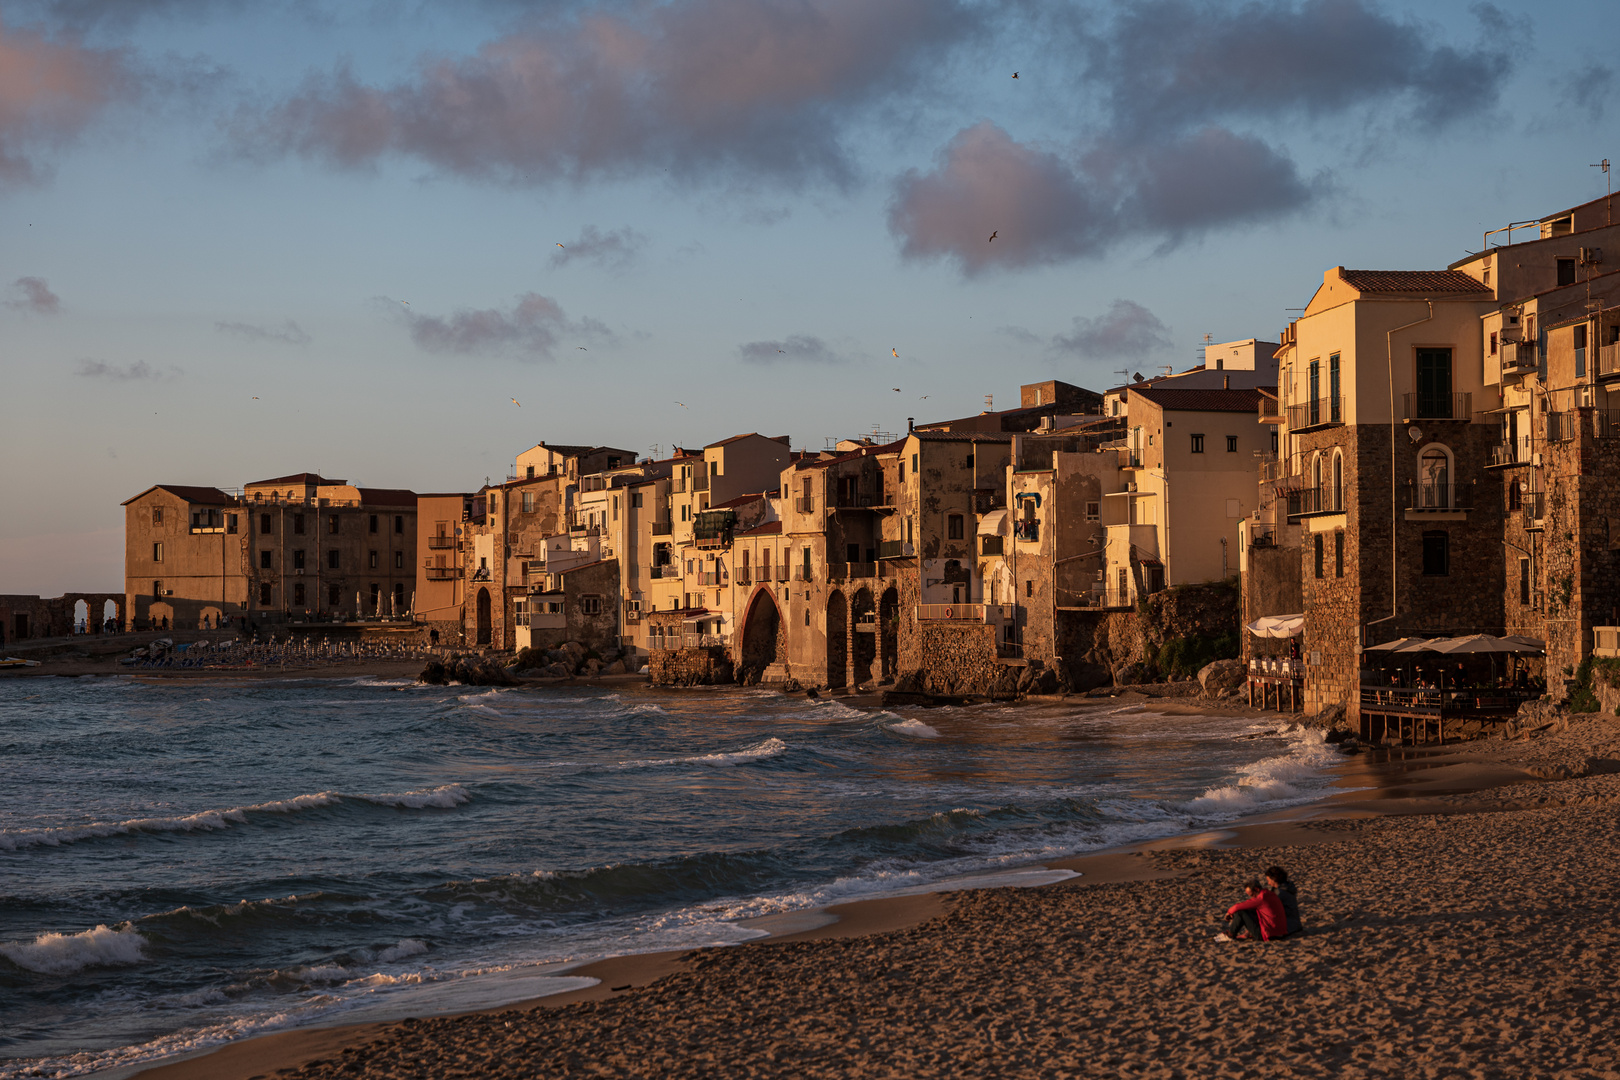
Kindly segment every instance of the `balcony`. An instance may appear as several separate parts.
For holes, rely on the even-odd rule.
[[[794,503],[796,512],[804,514],[815,513],[815,498],[812,496],[802,496],[795,498]]]
[[[1517,342],[1503,342],[1500,346],[1500,359],[1503,376],[1524,374],[1536,371],[1538,367],[1535,343]]]
[[[1524,527],[1530,530],[1538,530],[1543,527],[1546,505],[1545,492],[1540,491],[1522,493],[1521,498],[1521,511]]]
[[[960,603],[956,604],[919,604],[916,609],[918,621],[981,622],[986,620],[987,605],[978,603]]]
[[[691,491],[695,493],[708,491],[710,487],[709,475],[705,474],[701,474],[692,478]]]
[[[1288,427],[1295,432],[1343,424],[1343,400],[1336,394],[1302,403],[1287,406],[1286,411]]]
[[[879,548],[878,556],[880,560],[885,559],[913,557],[915,553],[914,545],[910,542],[894,541],[881,541]]]
[[[1620,376],[1620,342],[1599,347],[1595,374],[1600,380]]]
[[[424,578],[429,581],[439,581],[454,580],[460,577],[462,572],[459,567],[442,567],[429,565],[424,567]]]
[[[747,586],[752,584],[752,570],[747,566],[743,566],[735,572],[735,583],[742,586]]]
[[[490,568],[482,567],[475,570],[472,575],[473,582],[487,582],[492,580]]]
[[[681,494],[687,492],[687,480],[683,477],[677,477],[672,480],[671,485],[671,491],[675,494]]]
[[[1486,468],[1507,468],[1527,465],[1532,462],[1531,438],[1527,435],[1505,439],[1492,447],[1491,459]]]
[[[1002,490],[981,490],[975,491],[973,498],[973,509],[975,514],[983,515],[998,509],[1004,509],[1006,505],[1006,492]]]
[[[841,582],[851,580],[873,578],[877,577],[877,563],[866,563],[834,562],[827,565],[827,578],[829,582]]]
[[[1306,488],[1290,495],[1289,517],[1345,513],[1345,508],[1342,490],[1326,487],[1320,488]]]
[[[680,577],[679,567],[672,565],[666,565],[658,566],[656,565],[650,568],[650,577],[655,580],[664,579],[675,579]]]
[[[807,583],[815,581],[813,570],[811,566],[801,564],[794,569],[793,580]]]
[[[672,532],[672,522],[668,521],[660,522],[656,521],[651,524],[651,535],[656,536],[670,535]]]
[[[710,536],[695,536],[692,545],[700,549],[718,549],[728,547],[732,544],[731,530],[728,529],[719,534]]]
[[[700,577],[702,585],[709,587],[719,586],[724,584],[724,575],[719,572],[707,572],[696,576]]]
[[[1015,539],[1021,542],[1038,542],[1040,535],[1040,521],[1034,519],[1026,520],[1020,519],[1014,523],[1013,532]]]
[[[1278,458],[1274,456],[1263,458],[1260,463],[1259,480],[1263,483],[1274,482],[1301,475],[1302,469],[1299,457],[1295,455]]]
[[[870,509],[885,505],[884,497],[881,493],[841,491],[837,493],[833,501],[833,509]]]
[[[1458,393],[1408,393],[1403,395],[1403,422],[1445,420],[1467,422],[1471,419],[1471,393],[1462,392]]]
[[[1412,512],[1435,512],[1464,511],[1473,509],[1473,484],[1413,484],[1406,489],[1405,509]]]
[[[428,548],[435,550],[452,550],[456,548],[459,542],[458,538],[454,536],[430,536],[428,539]]]
[[[707,648],[723,648],[727,645],[724,635],[710,634],[684,634],[681,638],[681,647],[686,649]]]

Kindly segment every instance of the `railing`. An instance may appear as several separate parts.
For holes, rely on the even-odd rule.
[[[1303,489],[1290,497],[1289,516],[1302,516],[1316,514],[1344,513],[1345,509],[1342,490],[1329,487]],[[1297,503],[1298,509],[1293,509]]]
[[[918,604],[916,610],[916,618],[921,621],[985,622],[986,605],[977,603],[959,603],[957,604]]]
[[[785,582],[790,580],[790,569],[788,564],[784,563],[779,565],[776,570],[775,580],[778,582]]]
[[[859,614],[855,618],[854,631],[874,634],[878,628],[877,612],[867,611]]]
[[[840,509],[874,507],[882,504],[882,495],[868,492],[856,492],[841,491],[836,493],[833,506]]]
[[[1257,407],[1258,421],[1263,424],[1276,424],[1282,422],[1283,416],[1278,398],[1262,393]]]
[[[849,563],[829,562],[827,566],[827,582],[832,583],[841,582],[847,580]]]
[[[1298,455],[1277,458],[1263,459],[1260,464],[1259,475],[1260,483],[1273,482],[1301,474],[1302,466]]]
[[[1122,459],[1121,468],[1142,468],[1142,453],[1140,449],[1130,448],[1126,448],[1121,455]]]
[[[796,567],[793,577],[794,580],[802,582],[814,582],[814,578],[813,567],[801,564]]]
[[[1503,374],[1520,374],[1535,370],[1538,365],[1535,343],[1515,342],[1503,342],[1500,346],[1500,358]]]
[[[672,522],[668,521],[654,521],[651,526],[651,535],[655,536],[670,535],[672,532]]]
[[[1521,508],[1526,528],[1540,528],[1545,515],[1545,491],[1539,491],[1521,493]]]
[[[691,488],[692,492],[704,492],[709,490],[710,485],[708,473],[704,473],[693,478]]]
[[[1343,402],[1339,396],[1331,395],[1286,407],[1287,422],[1290,430],[1297,431],[1343,423]]]
[[[1573,440],[1577,436],[1578,414],[1571,412],[1552,412],[1545,414],[1546,436],[1548,442],[1553,443]]]
[[[1022,643],[1013,641],[1002,640],[997,642],[997,659],[1019,659],[1023,657],[1024,652]]]
[[[1013,532],[1016,539],[1022,542],[1035,542],[1039,541],[1040,525],[1039,520],[1019,520],[1014,523]]]
[[[428,540],[428,546],[430,549],[441,550],[453,549],[457,546],[458,538],[453,536],[430,536]]]
[[[1599,438],[1615,438],[1620,437],[1620,410],[1594,409],[1594,435]]]
[[[486,582],[492,580],[490,568],[484,567],[475,570],[472,575],[472,580],[476,582]]]
[[[1363,686],[1360,691],[1360,704],[1366,712],[1388,709],[1432,714],[1515,713],[1522,702],[1540,696],[1540,692],[1506,687],[1486,687],[1471,689],[1453,689]]]
[[[801,496],[794,500],[795,510],[800,513],[813,513],[815,510],[815,498],[812,496]]]
[[[735,583],[739,585],[748,585],[752,584],[752,572],[751,568],[747,566],[743,566],[735,571],[734,576]]]
[[[655,580],[668,579],[672,579],[680,577],[680,573],[678,567],[673,565],[664,565],[650,567],[650,578]]]
[[[727,644],[724,635],[710,634],[683,634],[681,638],[681,648],[723,648]]]
[[[429,565],[424,567],[424,575],[426,580],[435,581],[453,580],[461,576],[461,568],[455,567],[442,567]]]
[[[715,586],[722,585],[724,582],[722,573],[716,572],[706,572],[700,575],[703,586]]]
[[[1599,378],[1620,374],[1620,342],[1603,346],[1598,347],[1596,374]]]
[[[1471,393],[1465,392],[1450,393],[1408,393],[1403,395],[1403,419],[1407,422],[1415,420],[1444,420],[1469,421],[1471,417]]]
[[[1490,467],[1501,467],[1528,463],[1532,460],[1531,439],[1528,434],[1501,441],[1492,448]]]
[[[1273,548],[1277,546],[1277,535],[1278,531],[1276,525],[1261,525],[1251,524],[1248,533],[1248,544],[1250,548]]]
[[[827,578],[829,582],[838,582],[855,579],[873,578],[877,576],[877,563],[860,563],[836,562],[827,564]]]
[[[974,493],[974,512],[981,515],[989,513],[996,509],[1006,508],[1006,491],[996,491],[980,491]]]
[[[1407,488],[1405,509],[1418,512],[1429,511],[1466,510],[1473,509],[1473,483],[1465,484],[1414,484]]]
[[[687,492],[687,483],[685,477],[677,477],[672,480],[671,490],[675,495]]]
[[[914,546],[910,543],[899,541],[880,541],[878,555],[879,559],[910,557],[914,554]]]
[[[992,556],[1004,554],[1004,537],[997,535],[986,535],[981,537],[981,556]]]
[[[731,530],[729,528],[716,535],[710,536],[694,536],[693,545],[701,549],[716,549],[729,546],[732,542]]]

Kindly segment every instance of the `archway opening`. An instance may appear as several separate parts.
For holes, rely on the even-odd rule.
[[[115,600],[109,599],[103,603],[102,618],[102,626],[104,630],[115,631],[120,628],[118,624],[118,606]]]
[[[149,611],[149,616],[151,628],[157,630],[168,630],[174,627],[173,621],[174,611],[172,606],[165,602],[151,604]]]
[[[873,665],[877,655],[877,626],[874,599],[869,589],[862,587],[856,593],[852,603],[852,610],[856,631],[853,644],[854,678],[857,686],[869,683],[873,677]]]
[[[85,600],[81,599],[74,602],[73,633],[82,634],[89,632],[89,605]]]
[[[780,658],[781,617],[776,603],[769,590],[759,589],[749,607],[743,629],[743,669],[755,679],[769,666]]]
[[[842,591],[834,591],[829,595],[826,614],[827,656],[827,684],[829,688],[846,686],[847,675],[848,605]]]
[[[491,643],[492,628],[491,605],[490,595],[487,588],[481,588],[476,599],[476,645],[486,646]]]
[[[880,602],[879,621],[882,644],[881,652],[883,677],[890,680],[897,676],[898,668],[898,660],[899,598],[897,590],[892,587],[884,592]]]
[[[199,629],[219,629],[221,622],[222,609],[212,606],[207,606],[202,609],[199,616]]]

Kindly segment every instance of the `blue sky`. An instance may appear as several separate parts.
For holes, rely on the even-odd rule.
[[[1014,402],[1019,383],[1054,377],[1101,389],[1126,370],[1194,363],[1201,338],[1273,337],[1332,265],[1428,269],[1478,248],[1482,231],[1602,195],[1598,160],[1613,155],[1615,23],[1598,4],[1409,6],[1346,0],[1094,5],[956,0],[700,0],[696,2],[335,4],[322,0],[15,0],[0,3],[0,364],[5,376],[0,593],[122,588],[122,500],[158,481],[227,486],[307,468],[366,484],[430,491],[474,488],[539,439],[667,450],[754,429],[818,449],[826,440]]]

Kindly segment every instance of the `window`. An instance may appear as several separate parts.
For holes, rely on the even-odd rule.
[[[1343,454],[1335,451],[1332,468],[1332,487],[1333,509],[1341,512],[1345,509],[1343,497]]]
[[[1337,531],[1334,535],[1335,578],[1344,578],[1344,531]]]
[[[1572,258],[1557,258],[1556,263],[1556,284],[1561,287],[1571,285],[1576,282],[1576,260]]]
[[[619,517],[619,496],[615,495],[612,498],[612,520],[617,521]]]
[[[333,535],[338,534],[340,530],[340,519],[337,514],[328,515],[328,532]]]
[[[341,557],[339,549],[330,549],[328,552],[328,569],[341,569]]]
[[[1205,452],[1204,449],[1205,438],[1204,434],[1191,434],[1191,452],[1195,454],[1201,454]]]
[[[1026,579],[1026,599],[1033,596],[1033,579]]]
[[[164,594],[163,584],[161,580],[154,580],[153,585],[153,593],[154,597],[162,597]]]
[[[263,512],[260,516],[259,530],[261,534],[268,534],[272,532],[271,515]]]
[[[534,513],[534,496],[532,491],[523,491],[521,499],[521,508],[523,513]]]
[[[1273,454],[1277,453],[1279,449],[1279,432],[1273,427],[1270,432],[1270,449]]]
[[[959,514],[952,514],[947,516],[947,538],[954,540],[964,539],[964,516]]]
[[[1308,425],[1320,424],[1323,419],[1321,408],[1320,377],[1320,359],[1312,359],[1308,366]]]
[[[1416,350],[1416,416],[1420,418],[1443,419],[1453,419],[1452,374],[1452,350],[1448,348],[1421,348]]]
[[[1531,566],[1530,559],[1522,556],[1519,560],[1519,592],[1521,605],[1529,605],[1531,601]]]
[[[1324,577],[1324,539],[1322,533],[1316,533],[1313,538],[1314,560],[1314,578],[1320,579]]]
[[[273,569],[273,555],[271,550],[260,550],[260,569]]]
[[[1421,452],[1419,460],[1419,473],[1418,506],[1428,508],[1448,508],[1452,506],[1452,487],[1450,481],[1450,455],[1445,448],[1437,444],[1431,444]]]
[[[1498,332],[1492,331],[1489,336],[1489,355],[1495,356],[1498,352]]]
[[[161,542],[153,543],[153,553],[152,557],[153,561],[159,563],[163,562],[164,554],[163,544]]]
[[[301,570],[305,568],[305,553],[302,549],[293,551],[293,565],[295,570]]]
[[[1331,354],[1329,358],[1329,419],[1334,422],[1342,422],[1341,385],[1341,367],[1339,354]]]
[[[982,536],[981,541],[981,554],[988,556],[1004,554],[1004,541],[1002,536]]]
[[[918,454],[914,453],[911,457],[911,468],[914,475],[918,470]]]
[[[370,533],[375,534],[379,531],[379,515],[373,514],[369,516],[368,528]]]
[[[1586,354],[1588,331],[1587,325],[1583,323],[1573,327],[1573,340],[1575,363],[1575,374],[1578,378],[1586,375]]]
[[[259,589],[259,604],[266,606],[272,604],[272,583],[265,582],[260,584]]]
[[[717,476],[719,472],[718,466],[719,464],[717,460],[713,460],[708,463],[710,476]]]
[[[526,468],[526,478],[534,479],[535,471],[535,466],[529,464]]]
[[[162,507],[152,507],[152,525],[162,525],[164,522],[164,512]]]
[[[682,522],[690,521],[690,506],[684,503],[681,508],[681,518]]]
[[[305,586],[302,582],[294,584],[294,606],[302,606],[305,602]]]
[[[631,494],[631,508],[640,509],[643,507],[643,493],[639,492],[635,492]]]
[[[368,565],[370,569],[376,569],[379,565],[379,558],[377,550],[371,550],[369,553],[369,560]]]
[[[397,535],[403,535],[404,531],[404,519],[402,515],[396,515],[394,518],[394,533]]]
[[[1422,534],[1422,572],[1424,576],[1449,576],[1449,534],[1444,531],[1427,531]]]
[[[1096,501],[1088,501],[1085,505],[1085,517],[1088,522],[1097,522],[1100,518],[1100,503]]]
[[[235,535],[238,531],[238,515],[234,514],[225,514],[226,526],[226,533]]]
[[[293,517],[293,530],[294,534],[300,535],[304,534],[304,514],[295,514]]]
[[[1238,437],[1234,435],[1228,435],[1226,438],[1226,448],[1228,453],[1236,453],[1238,450]]]
[[[394,553],[394,567],[397,569],[404,569],[404,554],[401,550]]]
[[[337,585],[329,585],[327,592],[327,601],[329,607],[335,608],[340,604],[341,596],[341,588]]]

